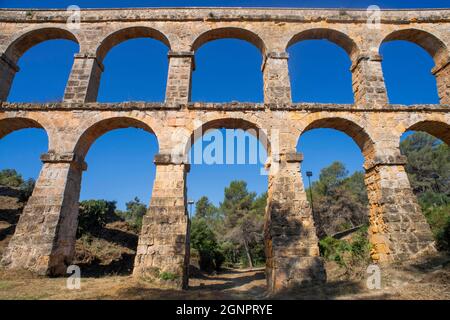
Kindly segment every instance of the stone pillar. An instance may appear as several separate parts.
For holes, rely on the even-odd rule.
[[[266,55],[262,68],[264,83],[264,102],[267,104],[291,104],[292,102],[290,80],[289,75],[288,60],[289,56],[287,52],[271,52]]]
[[[303,158],[300,153],[289,153],[281,156],[278,168],[272,168],[269,176],[268,203],[266,213],[265,235],[266,258],[266,275],[269,292],[276,292],[307,284],[324,282],[326,278],[323,261],[319,254],[318,240],[312,212],[307,200],[300,172],[299,165]]]
[[[450,105],[450,61],[446,62],[440,66],[433,68],[432,73],[436,78],[437,87],[440,100],[440,104]]]
[[[388,262],[412,259],[423,253],[427,253],[435,251],[433,236],[410,185],[405,169],[406,157],[402,156],[393,156],[382,159],[378,158],[372,163],[367,165],[365,179],[369,201],[369,240],[373,247],[371,254],[373,260],[377,262]]]
[[[11,269],[26,269],[41,275],[61,275],[66,273],[66,267],[71,263],[75,250],[75,241],[77,225],[78,205],[82,172],[85,168],[85,164],[76,161],[74,153],[62,154],[48,153],[41,157],[44,164],[32,194],[27,203],[21,215],[14,234],[2,259],[2,264]]]
[[[169,66],[166,93],[166,103],[179,104],[177,103],[183,104],[188,103],[191,99],[191,84],[192,72],[195,68],[194,52],[174,52],[170,51],[168,54],[169,60]]]
[[[354,102],[357,108],[384,108],[388,103],[388,101],[381,63],[382,59],[380,55],[359,55],[351,67],[352,77],[352,81],[354,96]]]
[[[12,60],[2,53],[0,56],[0,101],[6,101],[8,97],[12,84],[15,74],[19,71],[19,67]]]
[[[189,218],[187,214],[186,197],[186,175],[189,170],[189,165],[173,163],[170,154],[160,154],[155,156],[156,174],[149,209],[143,219],[142,227],[137,249],[133,274],[134,276],[177,288],[187,288],[188,284],[189,250]]]
[[[100,83],[101,74],[104,70],[103,64],[93,55],[83,54],[76,54],[74,57],[74,61],[69,79],[65,89],[64,100],[66,102],[77,102],[81,103],[88,102],[96,102]]]

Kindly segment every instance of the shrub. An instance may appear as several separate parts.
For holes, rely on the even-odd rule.
[[[133,226],[134,230],[135,229],[138,233],[142,227],[142,221],[147,211],[147,209],[146,205],[141,202],[139,198],[135,197],[132,201],[126,203],[126,210],[125,212],[121,212],[121,214],[129,224]]]
[[[100,231],[106,224],[108,220],[111,216],[115,215],[116,202],[112,201],[100,200],[88,200],[80,202],[79,213],[79,220],[77,234],[78,237],[86,233],[94,234]]]
[[[175,274],[170,272],[162,272],[159,274],[159,278],[162,280],[167,281],[172,281],[178,278],[179,277]]]
[[[321,254],[327,261],[335,261],[339,266],[347,268],[353,265],[366,263],[370,261],[370,254],[371,246],[367,238],[367,227],[362,227],[354,236],[352,240],[341,240],[328,236],[318,242]]]
[[[450,204],[440,206],[432,206],[423,208],[423,211],[428,222],[430,226],[436,241],[437,246],[439,250],[446,251],[450,252],[450,214],[449,216],[450,208]]]
[[[24,182],[23,178],[22,177],[16,170],[12,169],[5,169],[0,171],[0,185],[10,187],[20,187]]]

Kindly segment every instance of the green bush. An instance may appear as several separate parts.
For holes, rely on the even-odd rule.
[[[172,281],[177,279],[179,277],[175,274],[170,272],[162,272],[159,274],[159,278],[162,280],[167,281]]]
[[[437,206],[423,207],[423,211],[428,222],[430,226],[436,241],[437,246],[439,250],[446,251],[450,252],[450,204],[441,206]]]
[[[12,169],[5,169],[0,171],[0,185],[10,187],[15,187],[17,188],[21,186],[24,182],[23,178],[22,177],[16,170]]]
[[[344,240],[338,239],[328,236],[319,241],[320,254],[328,261],[334,261],[339,265],[346,268],[356,264],[365,263],[370,261],[370,254],[371,246],[367,237],[367,227],[363,227],[355,234],[352,240]]]
[[[22,176],[16,170],[12,169],[5,169],[0,171],[0,185],[13,188],[19,188],[20,192],[20,200],[23,202],[27,202],[32,193],[35,186],[35,180],[31,178],[25,181]]]
[[[126,211],[122,212],[120,212],[120,214],[138,233],[142,227],[142,222],[145,215],[147,211],[147,209],[146,205],[141,202],[139,198],[135,197],[132,201],[126,203]]]
[[[79,211],[77,236],[79,237],[82,235],[87,233],[94,234],[98,232],[105,226],[107,222],[110,217],[115,215],[116,206],[116,202],[112,201],[100,200],[89,200],[80,202]]]

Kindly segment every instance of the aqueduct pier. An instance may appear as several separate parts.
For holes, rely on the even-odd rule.
[[[186,153],[198,129],[220,128],[262,129],[267,132],[269,165],[279,165],[269,176],[265,231],[268,289],[274,291],[316,281],[324,281],[326,277],[319,251],[314,221],[306,196],[299,168],[303,157],[295,151],[300,134],[315,128],[333,128],[344,132],[354,139],[365,158],[366,183],[369,200],[369,238],[373,246],[372,259],[385,263],[414,258],[421,254],[435,250],[432,235],[411,188],[404,168],[406,161],[399,151],[400,136],[407,130],[425,131],[449,144],[450,140],[450,10],[425,10],[381,11],[380,29],[368,28],[366,10],[264,9],[220,8],[82,10],[80,28],[74,31],[66,23],[70,14],[64,10],[0,10],[0,138],[22,128],[43,128],[49,137],[49,151],[42,156],[43,165],[33,193],[26,206],[1,264],[9,268],[25,268],[40,274],[64,274],[73,257],[82,171],[87,168],[84,158],[93,142],[104,133],[117,128],[135,127],[156,134],[160,150],[155,159],[156,175],[148,213],[144,218],[135,261],[134,276],[156,279],[159,272],[170,272],[176,275],[175,285],[186,286],[189,257],[189,221],[186,208],[186,176],[190,165],[174,155]],[[195,66],[195,51],[206,42],[222,38],[244,39],[259,48],[263,57],[264,103],[190,103],[191,74]],[[110,49],[123,41],[139,37],[150,37],[161,41],[169,47],[169,65],[165,103],[126,102],[112,104],[95,102],[103,68],[102,61]],[[327,39],[344,48],[352,62],[354,105],[292,103],[286,48],[298,42],[312,39]],[[14,75],[19,71],[18,60],[32,46],[50,39],[67,39],[79,43],[80,51],[75,55],[63,102],[42,104],[6,102]],[[389,105],[378,50],[381,44],[395,40],[410,40],[425,49],[436,61],[432,73],[436,76],[440,105]]]

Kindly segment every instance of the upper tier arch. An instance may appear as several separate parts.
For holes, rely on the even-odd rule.
[[[10,43],[7,48],[5,52],[6,56],[11,59],[15,64],[25,52],[34,46],[38,44],[48,40],[52,40],[63,39],[72,41],[78,44],[80,43],[76,35],[70,31],[66,29],[62,28],[50,27],[44,27],[40,28],[35,28],[22,33],[15,37]]]
[[[450,61],[448,49],[444,42],[436,36],[429,32],[423,30],[412,28],[407,29],[397,30],[390,33],[382,40],[381,45],[388,42],[397,40],[401,40],[408,41],[414,43],[418,45],[428,52],[433,58],[437,67]]]
[[[109,34],[102,40],[100,44],[96,50],[96,56],[99,61],[103,61],[108,52],[115,46],[123,42],[131,39],[142,38],[151,38],[160,41],[166,45],[170,51],[171,45],[169,39],[160,31],[150,27],[142,26],[135,26],[131,27],[123,28],[114,31]]]
[[[334,43],[344,49],[352,60],[359,54],[359,49],[356,43],[346,34],[340,31],[328,28],[313,28],[298,33],[291,38],[286,46],[286,50],[291,46],[301,41],[308,40],[322,40],[324,39]]]
[[[223,39],[238,39],[246,41],[256,46],[264,56],[266,52],[266,46],[263,40],[255,33],[246,29],[234,27],[225,27],[223,28],[218,28],[207,31],[198,36],[194,41],[191,46],[191,50],[195,52],[199,48],[206,43],[214,40]]]

